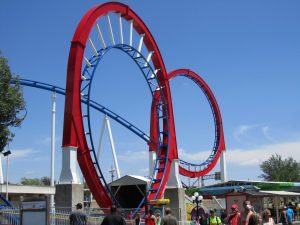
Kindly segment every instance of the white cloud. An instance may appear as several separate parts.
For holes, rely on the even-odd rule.
[[[38,144],[48,145],[48,147],[51,143],[51,136],[47,136],[49,137],[46,137],[37,141]],[[57,136],[56,135],[55,140],[56,143],[61,142],[61,136]]]
[[[281,143],[264,145],[260,146],[250,149],[243,149],[239,148],[233,149],[226,149],[226,156],[227,164],[234,164],[240,166],[257,166],[263,161],[269,158],[273,154],[279,154],[284,158],[291,157],[297,161],[300,161],[300,141],[296,141],[292,142],[285,142]],[[200,163],[207,159],[211,151],[203,151],[195,153],[187,153],[184,149],[179,149],[179,155],[181,159],[193,162],[198,162]]]
[[[275,140],[270,134],[270,127],[262,124],[256,124],[252,125],[241,125],[235,130],[233,134],[234,138],[238,141],[242,141],[243,138],[248,137],[249,139],[250,135],[249,132],[254,131],[250,134],[253,135],[258,135],[262,134],[263,137],[268,140],[274,142]],[[253,133],[255,130],[255,134]]]
[[[244,150],[246,149],[236,149],[228,150],[227,153],[227,163],[232,163],[242,165],[257,165],[261,163],[263,161],[267,159],[273,154],[278,154],[282,156],[284,157],[282,158],[291,157],[299,162],[300,160],[300,141],[296,141],[292,142],[287,142],[260,146],[256,148],[250,149]]]
[[[143,168],[139,170],[140,174],[148,174],[149,172],[149,168],[147,167],[148,168]]]
[[[118,154],[118,159],[124,161],[132,161],[130,162],[137,160],[144,160],[148,159],[148,151],[144,150],[142,151],[128,151],[124,154]]]
[[[24,174],[27,175],[32,175],[36,173],[33,171],[25,171]]]
[[[271,141],[275,141],[275,140],[270,134],[270,130],[269,126],[263,126],[261,129],[263,134],[265,137],[267,139]]]
[[[269,131],[269,127],[267,126],[263,126],[262,129],[263,134],[266,136],[268,136]]]
[[[242,136],[246,135],[249,131],[262,125],[256,124],[254,125],[241,125],[234,131],[234,135],[233,133],[235,139],[239,141],[240,141],[241,136]]]
[[[179,158],[186,161],[197,162],[201,163],[202,162],[207,159],[211,151],[201,151],[194,153],[190,153],[185,151],[185,150],[181,148],[180,147],[178,151],[179,154]]]
[[[36,151],[30,148],[26,148],[28,149],[19,149],[11,150],[12,155],[11,153],[10,158],[23,158],[34,157],[32,156],[38,152],[39,151]]]

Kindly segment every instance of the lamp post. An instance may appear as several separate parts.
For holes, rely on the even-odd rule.
[[[196,203],[196,215],[198,219],[199,217],[199,204],[201,207],[202,199],[203,201],[203,196],[199,195],[198,191],[197,193],[196,191],[192,197],[193,203]]]
[[[9,160],[9,156],[11,153],[11,151],[9,150],[5,151],[7,152],[2,153],[4,157],[6,157],[7,160],[6,165],[6,198],[8,201],[8,170]]]

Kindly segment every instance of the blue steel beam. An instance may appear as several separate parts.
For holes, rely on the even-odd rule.
[[[90,99],[89,103],[92,108],[105,114],[109,117],[125,127],[134,133],[148,143],[150,139],[150,138],[147,134],[125,119],[119,115],[115,113],[106,107]],[[44,83],[26,79],[19,79],[19,83],[24,86],[32,87],[50,91],[63,95],[67,94],[66,93],[66,90],[60,87]],[[81,102],[85,104],[88,104],[88,100],[83,98],[82,97]],[[15,80],[11,80],[10,82],[11,84],[15,84]]]

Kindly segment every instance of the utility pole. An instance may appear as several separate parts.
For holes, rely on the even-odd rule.
[[[50,183],[51,187],[54,187],[54,178],[55,160],[55,125],[56,107],[56,94],[57,93],[53,92],[52,97],[52,118],[51,137],[51,166],[50,179]],[[54,196],[52,193],[50,196],[50,209],[53,214],[55,213],[55,207]],[[51,225],[54,225],[55,223],[55,222],[52,218]]]
[[[113,181],[115,176],[114,173],[116,170],[114,169],[112,165],[111,166],[111,170],[109,170],[110,175],[111,173],[111,179],[113,183]]]

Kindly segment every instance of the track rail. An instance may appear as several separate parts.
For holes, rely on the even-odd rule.
[[[171,161],[179,159],[176,140],[174,118],[169,80],[177,76],[185,76],[197,84],[207,97],[213,113],[215,125],[215,142],[211,153],[205,163],[195,164],[180,160],[179,171],[183,176],[192,177],[198,177],[207,174],[216,164],[220,156],[221,152],[225,150],[225,145],[221,114],[216,100],[211,90],[202,78],[192,71],[184,68],[167,73],[163,60],[155,40],[147,27],[134,11],[126,5],[116,2],[109,2],[94,7],[85,14],[79,23],[72,40],[69,54],[66,89],[40,82],[22,79],[19,84],[55,92],[66,96],[65,103],[63,138],[63,147],[77,147],[77,159],[87,183],[99,206],[103,208],[109,208],[116,201],[110,192],[101,170],[95,151],[92,135],[90,113],[91,109],[95,109],[105,114],[134,133],[149,144],[149,151],[156,151],[157,157],[147,194],[147,200],[162,199],[171,170]],[[104,56],[110,49],[117,49],[127,54],[136,64],[143,74],[152,95],[150,137],[144,132],[131,123],[102,105],[91,99],[92,82],[98,66]],[[103,23],[99,26],[102,17],[107,23],[106,29],[110,42],[106,40],[102,29]],[[129,28],[129,37],[127,43],[122,29],[125,22]],[[95,46],[93,33],[97,33],[101,45],[100,49]],[[133,47],[135,39],[138,39],[138,47]],[[111,22],[113,17],[118,18],[118,23]],[[145,199],[140,204],[140,208],[145,203]],[[117,32],[120,38],[114,37]],[[118,24],[116,30],[114,24]],[[133,38],[134,34],[138,37]]]
[[[99,103],[96,102],[92,100],[89,100],[89,103],[90,107],[106,115],[120,124],[134,133],[146,142],[148,143],[150,139],[149,135],[144,132],[137,127],[132,123],[128,121],[120,115],[114,112],[108,108]],[[57,93],[62,95],[66,95],[66,90],[63,88],[54,85],[36,81],[31,80],[27,79],[19,79],[19,83],[24,86],[32,87],[41,89]],[[81,103],[88,104],[88,100],[86,99],[81,99]],[[11,80],[10,83],[12,84],[16,84],[15,80]]]
[[[90,133],[90,124],[89,119],[82,121],[85,115],[89,118],[89,107],[83,109],[81,105],[81,98],[89,99],[92,80],[101,57],[106,53],[106,49],[119,48],[128,53],[139,65],[144,72],[149,71],[150,65],[154,66],[152,71],[145,77],[152,93],[159,90],[161,95],[161,100],[156,108],[156,112],[159,116],[159,129],[161,133],[168,133],[157,140],[157,150],[161,159],[156,163],[148,194],[148,200],[151,200],[163,197],[164,192],[169,175],[171,166],[169,160],[176,145],[172,106],[169,84],[167,80],[167,73],[161,56],[158,48],[149,30],[139,17],[126,5],[115,2],[100,5],[93,8],[84,15],[75,32],[71,45],[68,65],[64,123],[63,146],[68,147],[74,146],[78,148],[78,161],[85,179],[97,202],[100,206],[106,208],[112,204],[112,200],[105,188],[106,184],[104,178],[101,174],[100,166],[94,166],[97,160],[94,155],[94,151],[92,139],[86,137],[85,133]],[[128,23],[130,28],[130,37],[129,44],[125,44],[123,38],[117,39],[114,35],[116,30],[111,19],[116,16],[122,21],[118,24]],[[110,43],[104,41],[101,24],[99,27],[99,21],[102,17],[107,23],[107,27]],[[92,35],[93,29],[97,31],[102,48],[98,50],[95,46]],[[139,39],[138,49],[133,48],[133,44],[134,38],[132,38],[133,30]],[[92,57],[86,57],[88,45],[92,53]],[[122,37],[122,26],[118,26],[119,30],[120,37]],[[143,47],[147,53],[147,58],[142,55]]]
[[[209,156],[203,163],[197,164],[188,162],[183,160],[179,160],[179,173],[184,176],[189,177],[199,177],[203,176],[211,171],[214,167],[219,159],[221,152],[225,150],[225,145],[223,128],[221,114],[216,100],[213,93],[205,81],[198,75],[194,72],[190,70],[186,69],[180,69],[172,71],[168,75],[168,81],[178,76],[182,76],[186,77],[196,83],[205,95],[211,107],[214,119],[215,129],[215,139],[214,143],[213,148]],[[151,130],[150,135],[152,141],[153,139],[155,144],[157,138],[157,129],[156,122],[158,118],[156,113],[154,109],[160,97],[158,92],[156,94],[152,101],[151,114]],[[177,148],[175,157],[179,158]],[[155,149],[151,149],[149,150],[155,151]]]

